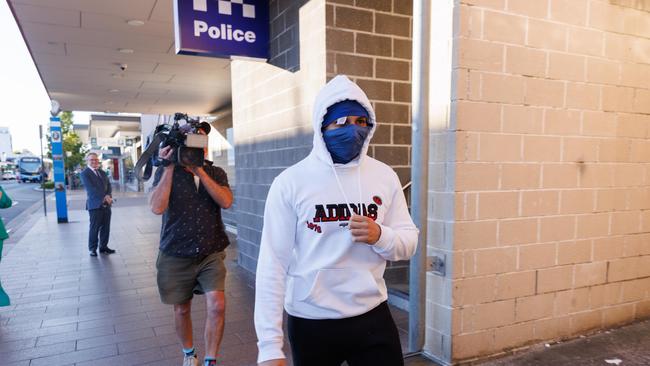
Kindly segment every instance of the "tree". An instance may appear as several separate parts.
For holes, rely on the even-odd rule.
[[[73,130],[73,120],[74,116],[72,112],[70,111],[63,111],[60,115],[61,127],[63,135],[67,134]]]
[[[64,134],[63,141],[63,152],[71,152],[70,156],[65,155],[65,172],[71,172],[84,161],[85,150],[83,148],[83,144],[80,138],[74,131]]]
[[[73,129],[73,122],[74,116],[71,111],[63,111],[60,116],[62,135],[62,141],[64,154],[65,170],[67,172],[72,172],[79,165],[83,162],[85,154],[85,150],[80,138]],[[50,132],[48,132],[48,151],[47,155],[51,158],[52,156]]]

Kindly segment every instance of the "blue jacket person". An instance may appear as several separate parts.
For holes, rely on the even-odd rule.
[[[99,159],[97,153],[90,153],[86,155],[87,168],[83,170],[80,176],[87,194],[86,208],[89,212],[90,222],[88,246],[91,256],[96,257],[99,245],[99,253],[108,254],[115,253],[115,250],[108,247],[110,228],[112,197],[112,188],[106,173],[101,169]]]

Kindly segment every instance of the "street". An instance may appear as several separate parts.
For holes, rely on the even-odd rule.
[[[5,191],[12,200],[14,205],[11,208],[0,210],[0,216],[7,227],[8,231],[12,230],[14,225],[11,221],[24,211],[32,206],[36,201],[42,201],[42,192],[34,190],[39,185],[36,183],[18,183],[14,180],[4,180],[1,184]]]

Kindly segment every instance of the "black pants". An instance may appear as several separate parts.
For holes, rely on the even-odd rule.
[[[110,227],[111,211],[111,207],[104,207],[96,209],[89,210],[90,224],[88,246],[90,251],[94,251],[97,250],[99,241],[99,250],[104,249],[108,246]]]
[[[294,366],[340,366],[343,361],[347,361],[349,366],[403,366],[403,358],[398,331],[390,313],[387,303],[383,302],[376,308],[364,314],[349,318],[325,320],[314,320],[288,316],[288,334],[292,351]]]

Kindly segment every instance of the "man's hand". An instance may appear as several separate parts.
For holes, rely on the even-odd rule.
[[[194,175],[201,177],[200,173],[205,171],[202,166],[193,166],[188,168]]]
[[[275,359],[271,360],[265,361],[261,363],[258,363],[258,366],[286,366],[286,359]]]
[[[380,226],[371,219],[365,216],[356,215],[352,215],[350,219],[350,226],[349,226],[354,242],[366,243],[372,245],[378,241],[381,234],[381,230]]]
[[[221,208],[227,209],[232,206],[233,197],[232,192],[229,187],[219,185],[206,171],[201,165],[197,167],[189,167],[190,171],[197,176],[200,180],[204,187],[212,198]]]
[[[112,197],[108,195],[106,195],[103,200],[106,204],[110,206],[111,204],[112,206],[113,201]]]
[[[159,158],[165,160],[167,160],[171,162],[172,156],[174,152],[174,151],[171,146],[167,146],[159,150]],[[168,165],[171,166],[173,166],[173,164]]]

